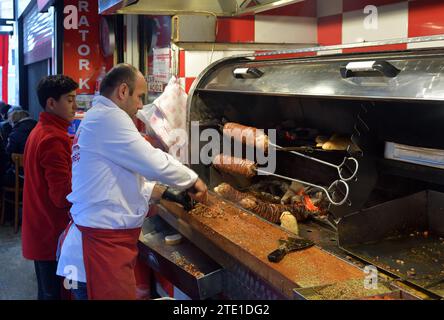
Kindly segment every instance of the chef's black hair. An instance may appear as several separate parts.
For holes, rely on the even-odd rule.
[[[79,85],[71,78],[67,76],[63,75],[53,75],[44,77],[40,80],[37,86],[37,93],[39,102],[43,109],[46,109],[47,100],[50,98],[54,98],[57,102],[62,95],[66,94],[78,89]]]
[[[113,67],[106,75],[102,81],[100,87],[100,94],[106,97],[110,97],[116,88],[123,83],[127,84],[129,88],[129,94],[132,95],[135,89],[137,75],[139,71],[133,66],[125,63],[121,63]]]

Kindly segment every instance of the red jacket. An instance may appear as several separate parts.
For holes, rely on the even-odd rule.
[[[72,143],[67,133],[70,123],[50,113],[42,112],[38,123],[27,140],[24,153],[24,170],[25,174],[23,196],[22,248],[24,257],[31,260],[56,260],[56,254],[58,238],[69,222],[69,212],[71,205],[65,198],[71,191],[71,153]]]

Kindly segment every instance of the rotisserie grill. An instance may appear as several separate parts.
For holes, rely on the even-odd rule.
[[[245,287],[244,294],[225,293],[226,297],[237,298],[295,298],[293,290],[306,291],[313,287],[327,297],[327,285],[341,288],[340,282],[361,281],[366,275],[363,271],[364,265],[374,265],[380,274],[400,283],[430,298],[444,297],[444,205],[444,161],[440,155],[444,145],[442,136],[444,117],[444,50],[424,50],[417,51],[310,57],[306,58],[257,60],[253,57],[242,56],[221,60],[208,67],[193,84],[188,101],[191,166],[208,185],[214,206],[205,208],[199,205],[188,214],[171,212],[175,209],[164,207],[160,215],[225,268],[232,282]],[[306,250],[291,252],[279,263],[270,264],[266,258],[281,237],[294,234],[280,227],[283,212],[295,216],[298,224],[292,228],[302,237],[313,241],[315,246]],[[276,158],[274,169],[262,169],[275,175],[255,175],[264,165],[255,157],[248,157],[247,147],[250,143]],[[220,133],[221,141],[217,148],[211,149],[207,146],[209,139],[200,138],[207,128]],[[223,164],[233,154],[244,161],[230,172]],[[238,68],[253,70],[254,77],[244,78],[235,77]],[[250,130],[248,134],[227,134],[226,129]],[[364,293],[347,292],[346,297],[361,299]],[[200,161],[202,155],[216,159],[216,163]],[[332,181],[341,186],[328,189]],[[183,226],[183,220],[188,223],[193,232]],[[423,148],[431,150],[425,159]],[[364,69],[365,64],[379,67]],[[304,155],[297,156],[288,151],[295,151]],[[262,281],[268,285],[259,291]],[[300,183],[289,181],[285,177],[293,178]],[[240,170],[246,174],[232,174]],[[409,146],[396,149],[392,146]],[[235,150],[243,152],[239,157]]]

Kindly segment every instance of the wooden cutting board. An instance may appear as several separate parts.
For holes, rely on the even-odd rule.
[[[361,269],[338,258],[316,246],[300,251],[293,252],[286,255],[283,260],[278,263],[270,263],[266,256],[278,247],[278,240],[294,235],[276,226],[221,199],[210,193],[208,206],[203,206],[199,204],[196,208],[189,212],[184,211],[182,207],[167,201],[162,201],[161,205],[179,219],[186,221],[194,231],[200,234],[215,245],[233,257],[242,264],[267,281],[274,287],[279,289],[284,295],[293,298],[292,289],[318,286],[356,279],[364,279],[365,275]]]

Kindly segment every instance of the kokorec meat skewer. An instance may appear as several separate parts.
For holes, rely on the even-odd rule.
[[[241,143],[246,144],[252,147],[257,147],[263,149],[267,154],[269,145],[268,136],[263,132],[265,131],[252,127],[246,126],[232,122],[227,122],[223,128],[223,133],[227,136],[232,137],[236,141]]]
[[[238,203],[245,198],[251,196],[245,193],[238,191],[230,185],[227,183],[221,183],[221,184],[215,187],[214,190],[216,193],[226,199],[235,203]]]
[[[219,170],[227,173],[234,174],[238,174],[250,178],[256,175],[256,169],[257,169],[256,165],[253,161],[246,159],[242,159],[229,156],[221,154],[214,156],[213,162],[213,166]]]
[[[328,188],[318,185],[270,172],[257,168],[256,164],[250,160],[233,157],[221,154],[218,154],[213,160],[213,166],[219,170],[232,174],[237,174],[252,178],[256,172],[265,175],[271,175],[286,180],[317,188],[323,191],[332,205],[341,205],[345,203],[348,197],[349,191],[349,186],[344,180],[335,180]],[[335,194],[335,189],[344,195],[340,202],[334,200]],[[340,190],[338,187],[342,183],[344,190]]]
[[[233,202],[271,222],[275,223],[279,223],[281,214],[286,211],[291,212],[295,217],[297,221],[303,221],[308,217],[308,213],[306,212],[303,204],[293,205],[287,205],[270,203],[266,203],[247,193],[240,192],[228,184],[227,183],[223,183],[213,189],[219,195],[225,199]]]

